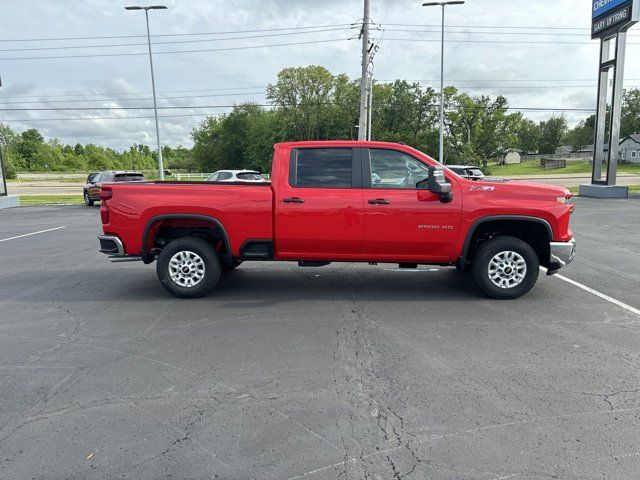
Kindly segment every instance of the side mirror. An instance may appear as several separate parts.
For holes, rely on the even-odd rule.
[[[447,194],[451,192],[451,184],[447,182],[444,173],[444,169],[441,167],[431,166],[429,168],[429,172],[427,180],[427,189],[433,193],[440,194]]]
[[[444,174],[444,169],[441,167],[431,166],[429,169],[428,178],[420,182],[416,185],[418,189],[425,189],[440,196],[440,200],[444,203],[452,202],[453,196],[451,192],[452,186],[447,181]]]

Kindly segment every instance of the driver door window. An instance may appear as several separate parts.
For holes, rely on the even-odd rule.
[[[416,184],[428,178],[428,168],[425,164],[406,154],[394,150],[374,149],[370,149],[371,182],[372,188],[381,189],[417,189]]]

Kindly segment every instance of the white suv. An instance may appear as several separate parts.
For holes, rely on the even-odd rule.
[[[208,177],[205,181],[214,182],[247,182],[252,183],[261,182],[265,182],[265,180],[259,172],[252,170],[219,170]]]

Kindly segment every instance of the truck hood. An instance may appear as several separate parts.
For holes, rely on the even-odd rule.
[[[556,197],[563,196],[568,197],[573,196],[567,188],[555,185],[531,182],[524,180],[517,180],[494,178],[486,178],[478,181],[466,181],[466,185],[472,190],[494,191],[519,197],[542,196]]]

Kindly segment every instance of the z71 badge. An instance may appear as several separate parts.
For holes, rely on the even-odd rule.
[[[471,186],[470,189],[470,191],[494,191],[495,189],[495,187],[491,186]]]

